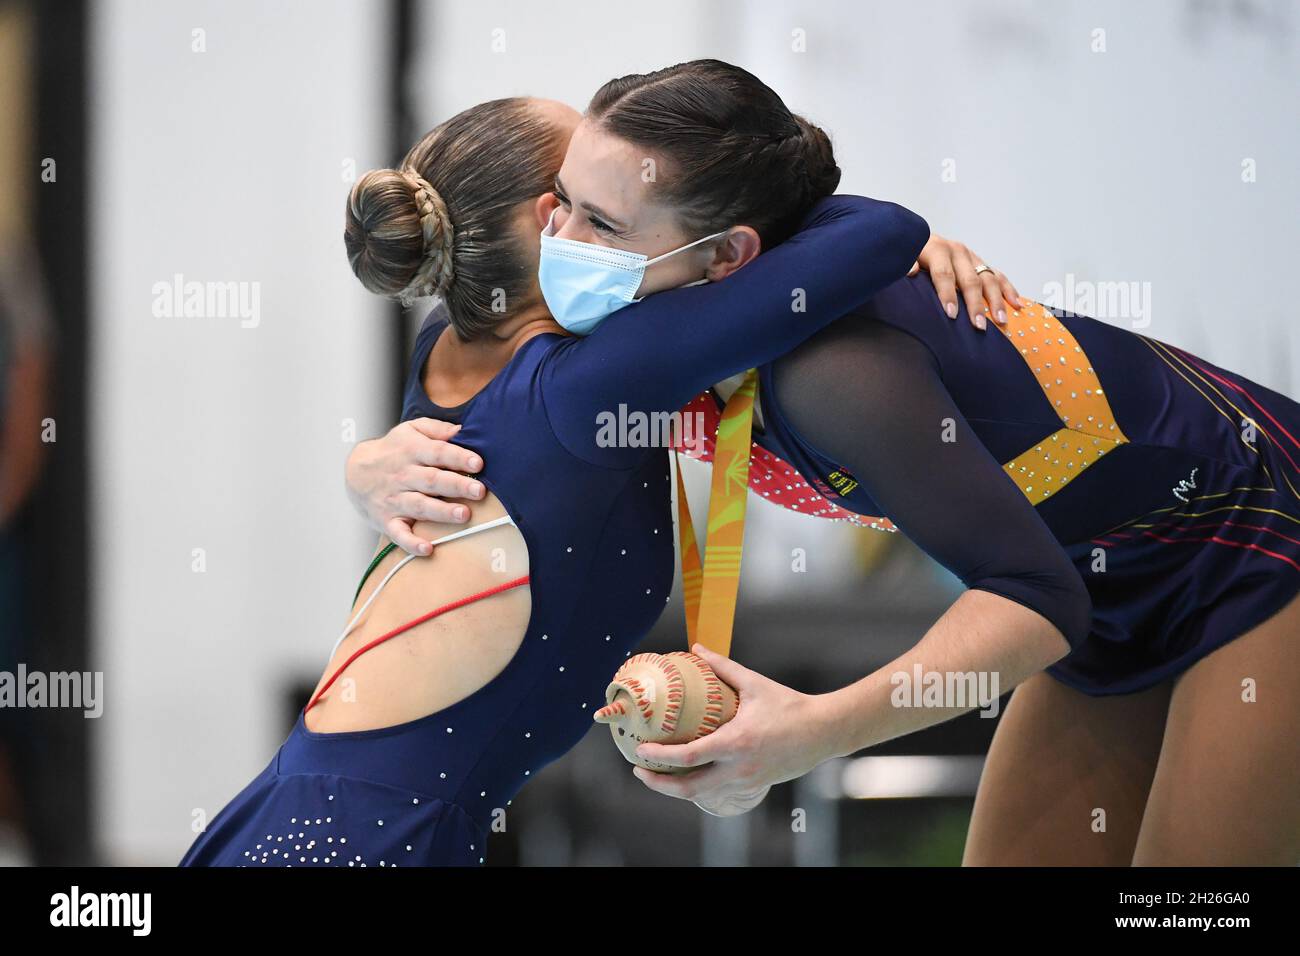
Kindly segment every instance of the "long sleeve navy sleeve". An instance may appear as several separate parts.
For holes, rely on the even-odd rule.
[[[1037,511],[970,427],[942,380],[937,359],[923,342],[895,327],[853,314],[779,360],[773,366],[773,392],[763,399],[778,403],[788,425],[820,453],[848,469],[895,525],[922,549],[971,588],[989,591],[1028,607],[1055,625],[1073,649],[1089,634],[1092,600],[1079,572]]]
[[[898,204],[838,194],[817,202],[795,235],[720,282],[657,293],[612,314],[592,334],[553,351],[542,371],[547,414],[558,438],[578,457],[612,468],[634,467],[645,449],[609,446],[597,441],[597,416],[619,412],[666,413],[675,411],[709,385],[784,354],[906,273],[929,237],[928,224]]]

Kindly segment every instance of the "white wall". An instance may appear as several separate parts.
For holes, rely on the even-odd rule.
[[[114,0],[94,7],[93,249],[91,371],[93,470],[86,484],[94,526],[94,668],[103,671],[107,704],[94,736],[98,829],[110,862],[175,863],[191,841],[190,812],[200,806],[212,815],[266,764],[281,739],[284,681],[294,668],[313,680],[327,657],[372,544],[342,493],[343,420],[356,419],[359,438],[380,432],[387,403],[376,376],[389,365],[376,324],[389,318],[352,278],[343,250],[344,164],[381,165],[387,5],[347,2],[165,4]],[[191,280],[260,283],[260,324],[245,328],[239,316],[155,317],[153,285],[177,273]],[[191,52],[194,28],[206,30],[206,53]],[[191,570],[196,547],[206,551],[206,573]]]

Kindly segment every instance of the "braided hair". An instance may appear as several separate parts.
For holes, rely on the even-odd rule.
[[[437,191],[413,170],[408,168],[399,171],[412,189],[422,234],[424,259],[408,286],[397,295],[404,306],[416,298],[444,294],[453,277],[453,253],[454,230],[445,204]]]

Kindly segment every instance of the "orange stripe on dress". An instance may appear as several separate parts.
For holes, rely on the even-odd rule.
[[[1042,304],[1021,298],[1026,306],[1010,312],[1005,325],[995,325],[1019,352],[1064,426],[1002,466],[1032,504],[1037,504],[1058,492],[1102,456],[1129,441],[1119,426],[1095,368],[1070,330]]]

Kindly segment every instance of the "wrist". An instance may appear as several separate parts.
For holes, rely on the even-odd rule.
[[[862,745],[856,742],[857,732],[856,722],[846,696],[846,688],[809,697],[810,722],[814,729],[814,745],[818,764],[829,759],[847,756],[861,749]]]

